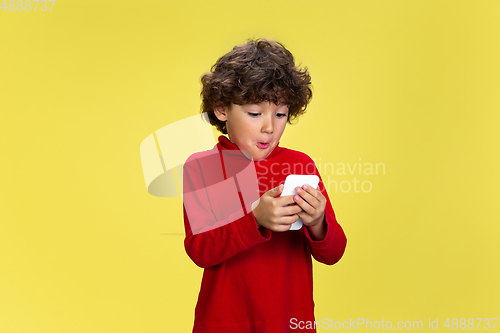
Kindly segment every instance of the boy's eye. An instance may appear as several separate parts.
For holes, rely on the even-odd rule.
[[[279,118],[287,117],[287,114],[285,113],[278,113],[275,115]],[[260,113],[248,112],[249,115],[253,117],[257,117],[261,114]]]

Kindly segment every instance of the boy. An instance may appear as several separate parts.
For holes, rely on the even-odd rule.
[[[195,316],[193,332],[287,332],[296,330],[315,332],[314,327],[300,330],[297,323],[314,322],[312,266],[311,255],[318,261],[331,266],[343,256],[347,238],[337,221],[323,183],[315,189],[307,185],[295,189],[297,196],[280,196],[286,176],[290,174],[319,174],[311,158],[300,152],[280,147],[278,143],[287,123],[304,113],[312,95],[310,77],[307,70],[296,67],[291,53],[281,44],[275,41],[258,39],[237,47],[219,59],[209,72],[202,77],[203,112],[207,112],[210,123],[230,138],[221,135],[214,149],[192,155],[184,165],[184,193],[185,249],[190,258],[204,270]],[[299,230],[289,230],[291,225],[300,217],[305,225]]]

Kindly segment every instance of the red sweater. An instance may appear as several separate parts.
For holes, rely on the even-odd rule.
[[[219,184],[231,176],[230,168],[224,165],[220,169],[222,152],[237,151],[238,147],[223,136],[219,136],[219,142],[212,150],[192,155],[184,166],[184,196],[185,250],[193,262],[204,269],[201,287],[195,312],[194,332],[240,333],[251,332],[270,332],[274,333],[296,331],[291,329],[298,321],[314,321],[313,283],[311,255],[319,262],[329,265],[335,264],[343,255],[346,245],[346,238],[341,226],[337,223],[334,212],[321,179],[319,187],[327,202],[325,213],[327,233],[322,241],[313,241],[307,226],[295,231],[275,232],[262,227],[258,229],[255,219],[248,205],[230,216],[218,217],[218,206],[230,204],[226,198],[215,199],[212,185]],[[258,196],[284,182],[288,174],[319,174],[312,160],[306,154],[277,146],[266,159],[253,163],[258,176]],[[186,194],[192,190],[207,196],[196,195],[195,209],[190,208],[186,211]],[[213,222],[207,227],[207,222],[195,223],[188,218]],[[241,203],[248,203],[239,192]]]

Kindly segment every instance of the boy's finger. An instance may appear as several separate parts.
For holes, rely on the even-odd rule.
[[[282,206],[290,205],[295,203],[293,197],[293,195],[286,195],[288,196],[283,196],[276,198],[277,202],[278,205],[284,207]]]
[[[309,186],[310,185],[305,185],[309,188],[305,189],[305,190],[312,194],[317,200],[321,202],[326,200],[323,194],[319,189],[319,186],[315,189]]]
[[[284,207],[283,207],[280,213],[284,215],[285,216],[291,216],[298,213],[303,211],[303,210],[300,206],[295,204],[296,205],[292,205]]]
[[[291,226],[291,224],[279,224],[281,225],[276,226],[274,230],[274,231],[279,232],[285,232],[290,230]]]
[[[278,197],[282,192],[283,188],[283,184],[278,185],[280,186],[271,189],[267,191],[264,195],[272,197]]]
[[[316,206],[319,202],[318,198],[314,195],[317,193],[311,191],[317,191],[309,186],[305,185],[304,187],[308,189],[307,190],[297,187],[295,190],[300,197],[307,202],[312,206]],[[295,201],[295,196],[294,199]]]
[[[278,223],[282,225],[290,225],[294,223],[298,220],[299,216],[296,214],[289,216],[284,216],[279,219]]]
[[[311,220],[311,215],[304,211],[302,212],[297,214],[297,216],[299,216],[302,220],[304,224],[305,224],[309,223],[312,219]]]
[[[305,184],[301,189],[307,192],[313,196],[317,199],[319,200],[320,196],[322,196],[322,194],[319,190],[314,188],[307,184]]]
[[[316,209],[317,207],[305,200],[301,197],[295,194],[294,199],[298,205],[302,208],[302,212],[304,212],[310,215],[312,215]]]

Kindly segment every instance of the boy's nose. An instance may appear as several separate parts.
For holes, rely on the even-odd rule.
[[[262,132],[269,134],[272,134],[273,132],[273,123],[271,119],[265,119],[262,125]]]

